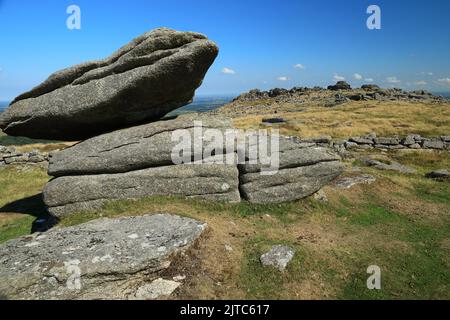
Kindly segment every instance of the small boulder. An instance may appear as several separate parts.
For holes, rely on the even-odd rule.
[[[259,258],[263,266],[273,267],[277,268],[281,272],[285,270],[288,264],[294,256],[295,252],[291,247],[283,245],[274,245],[270,251],[264,254]]]
[[[438,170],[427,173],[426,176],[428,178],[439,180],[450,180],[450,171],[443,169],[439,170]]]

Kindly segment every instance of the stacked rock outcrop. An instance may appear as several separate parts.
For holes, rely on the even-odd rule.
[[[0,146],[0,166],[20,164],[31,164],[42,165],[46,166],[48,159],[48,153],[42,153],[38,151],[24,152],[19,152],[13,147]]]
[[[256,203],[276,203],[301,199],[314,193],[341,173],[343,169],[338,156],[327,148],[295,142],[291,139],[275,136],[280,147],[271,154],[277,165],[272,173],[266,174],[261,152],[247,134],[239,133],[228,140],[227,135],[236,131],[229,119],[207,115],[190,114],[169,120],[160,120],[167,113],[190,102],[195,91],[218,52],[216,45],[201,34],[158,29],[137,38],[107,59],[83,64],[57,72],[36,88],[18,97],[0,118],[0,126],[7,134],[28,136],[35,138],[74,140],[87,139],[64,150],[50,154],[48,173],[55,178],[43,188],[44,201],[52,214],[59,217],[76,212],[97,209],[109,200],[132,199],[155,195],[172,195],[207,199],[217,201],[238,202],[243,199]],[[183,150],[182,162],[174,161],[174,153],[179,143],[173,136],[179,135],[193,138],[189,151]],[[207,129],[213,129],[222,136],[211,151]],[[196,139],[196,121],[201,121],[200,142]],[[253,148],[257,153],[248,152]],[[279,92],[268,93],[273,96]]]

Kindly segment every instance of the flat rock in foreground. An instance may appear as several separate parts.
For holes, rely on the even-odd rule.
[[[146,33],[135,39],[104,60],[88,62],[56,72],[40,85],[16,98],[11,105],[0,117],[0,128],[9,135],[36,138],[75,141],[136,124],[158,120],[171,111],[191,102],[196,89],[200,86],[206,73],[218,54],[218,47],[202,34],[190,32],[182,32],[161,28]]]
[[[9,299],[138,299],[153,298],[142,295],[148,285],[160,277],[158,273],[169,266],[173,255],[187,249],[205,230],[206,224],[190,219],[167,214],[159,214],[146,216],[111,219],[100,219],[77,226],[52,230],[46,233],[27,236],[10,241],[0,246],[0,296]]]

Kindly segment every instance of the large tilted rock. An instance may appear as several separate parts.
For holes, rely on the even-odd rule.
[[[6,134],[34,138],[66,140],[80,140],[110,131],[136,124],[158,120],[167,113],[189,103],[192,99],[195,91],[201,84],[208,69],[218,54],[217,46],[201,34],[190,32],[180,32],[163,28],[148,32],[130,42],[107,59],[80,64],[57,72],[34,89],[17,97],[11,105],[0,117],[0,127]]]
[[[143,290],[156,279],[160,278],[160,272],[169,266],[174,255],[187,249],[205,230],[206,224],[190,219],[167,214],[156,214],[147,216],[112,219],[101,219],[77,226],[52,230],[42,234],[35,234],[10,241],[0,246],[0,296],[10,299],[142,299],[155,297],[142,295],[149,290]]]

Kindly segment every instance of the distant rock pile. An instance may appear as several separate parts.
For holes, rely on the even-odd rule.
[[[380,149],[389,150],[410,149],[414,149],[418,150],[422,149],[445,150],[450,150],[450,136],[430,137],[425,137],[415,134],[411,134],[404,137],[395,136],[391,137],[379,137],[374,133],[361,137],[353,137],[347,140],[337,140],[332,143],[333,147],[338,151],[345,149]]]
[[[340,81],[326,89],[319,87],[310,88],[304,87],[295,87],[291,89],[275,88],[268,91],[262,91],[258,89],[254,89],[235,98],[230,104],[237,107],[230,109],[230,113],[235,113],[241,109],[247,109],[251,107],[248,103],[253,103],[258,110],[268,109],[273,111],[273,103],[290,103],[298,105],[332,107],[351,101],[401,101],[431,103],[441,103],[448,100],[441,96],[436,96],[425,90],[417,90],[409,92],[398,88],[383,89],[376,85],[372,84],[367,84],[359,88],[352,89],[350,85],[344,81]],[[225,106],[218,111],[222,113],[226,113],[227,109]]]
[[[46,166],[48,162],[48,158],[49,158],[47,153],[42,153],[38,151],[24,152],[19,152],[13,147],[0,146],[0,167],[8,165],[27,164],[39,165]]]

